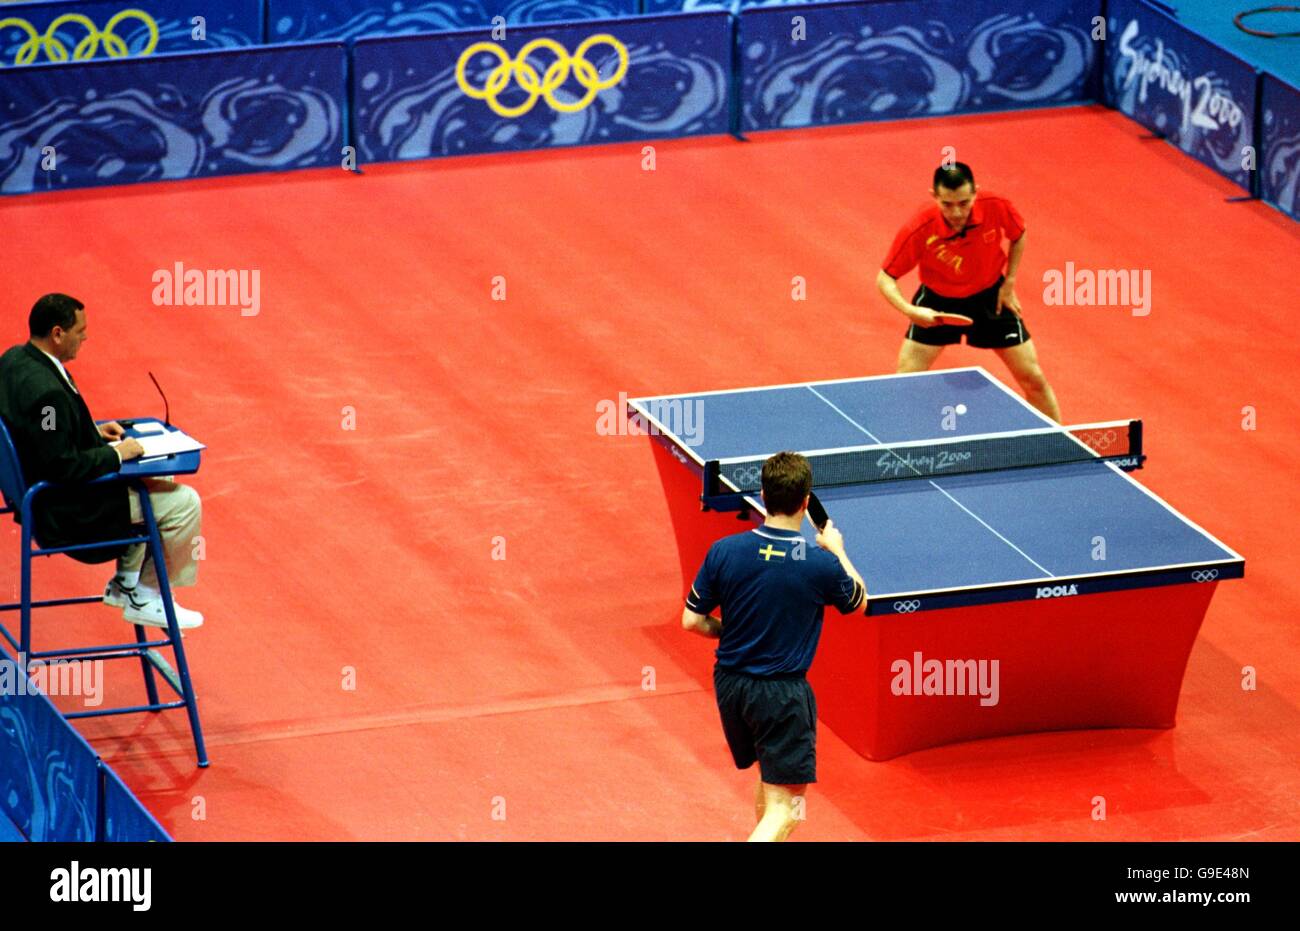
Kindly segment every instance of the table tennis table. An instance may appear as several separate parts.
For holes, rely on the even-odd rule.
[[[649,434],[678,546],[685,591],[714,540],[764,520],[758,479],[762,458],[781,450],[800,450],[813,462],[814,488],[845,540],[846,550],[868,585],[865,617],[828,616],[810,674],[823,722],[865,757],[876,760],[957,741],[1037,731],[1111,727],[1172,728],[1187,659],[1218,582],[1244,576],[1244,559],[1145,488],[1129,473],[1145,459],[1140,420],[1062,429],[981,368],[972,368],[630,399],[628,419]],[[805,521],[805,539],[811,547],[814,530]]]

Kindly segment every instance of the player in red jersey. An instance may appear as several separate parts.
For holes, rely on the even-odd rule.
[[[897,372],[927,371],[946,345],[959,343],[964,333],[970,346],[993,349],[1003,360],[1032,405],[1059,423],[1061,414],[1053,391],[1043,374],[1015,292],[1016,274],[1025,246],[1025,224],[1010,200],[987,192],[978,195],[971,169],[960,161],[935,170],[932,193],[936,206],[923,208],[901,228],[876,279],[883,298],[911,321],[899,354]],[[919,264],[920,286],[910,303],[903,297],[896,280]],[[941,314],[954,314],[972,319],[968,326],[942,323]],[[1004,235],[1011,243],[1009,257],[1001,246]]]

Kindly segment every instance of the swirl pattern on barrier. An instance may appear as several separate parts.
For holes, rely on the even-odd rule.
[[[1265,154],[1267,160],[1262,166],[1263,193],[1266,198],[1270,198],[1283,210],[1296,219],[1300,219],[1300,102],[1288,112],[1280,109],[1266,108],[1263,115],[1264,132],[1271,138]]]
[[[207,142],[225,157],[247,165],[265,168],[295,164],[318,149],[337,133],[341,124],[340,108],[331,96],[309,88],[292,90],[280,84],[247,78],[226,82],[214,88],[202,105],[202,123]]]
[[[787,22],[774,34],[765,30],[749,40],[741,29],[747,128],[795,127],[813,124],[888,119],[1078,99],[1096,52],[1086,32],[1073,25],[1043,23],[1031,13],[992,15],[963,28],[938,20],[908,21],[886,26],[888,14],[867,12],[873,23],[863,24],[864,10],[850,7],[844,11],[817,10],[817,30],[805,42],[789,43]]]
[[[292,86],[271,77],[230,79],[205,89],[197,100],[167,84],[157,83],[102,94],[91,88],[78,96],[60,95],[30,114],[0,124],[0,193],[47,189],[56,184],[71,186],[148,181],[192,177],[219,170],[290,168],[319,163],[319,152],[329,150],[331,162],[336,151],[330,140],[342,144],[342,110],[336,98],[314,86]],[[47,146],[62,154],[58,172],[43,170],[42,163]]]
[[[344,9],[338,4],[323,5],[306,0],[300,4],[278,2],[273,5],[268,26],[271,42],[339,40],[347,41],[366,35],[401,35],[483,27],[490,26],[493,16],[500,15],[509,26],[589,19],[608,19],[637,13],[635,0],[519,0],[503,5],[491,4],[491,13],[484,3],[465,0],[450,3],[443,0],[410,0],[396,10],[391,2],[355,2]]]
[[[71,739],[51,730],[43,732],[41,721],[58,728],[66,726],[52,709],[38,707],[42,699],[26,696],[0,699],[0,754],[6,762],[0,769],[0,805],[32,840],[90,841],[94,839],[94,801],[84,789],[89,787],[84,773],[79,781],[69,754]]]

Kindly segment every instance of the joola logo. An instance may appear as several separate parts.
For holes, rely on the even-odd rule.
[[[1061,586],[1039,587],[1037,590],[1036,599],[1074,595],[1078,594],[1077,584],[1071,584],[1067,586]]]

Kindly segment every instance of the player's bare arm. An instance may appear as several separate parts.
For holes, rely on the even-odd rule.
[[[936,326],[937,322],[935,311],[909,303],[902,294],[895,279],[882,269],[877,275],[877,285],[878,289],[887,302],[910,320],[919,326],[926,327]]]
[[[1009,251],[1007,269],[1004,278],[1004,282],[999,291],[999,304],[997,313],[1001,313],[1004,307],[1019,315],[1023,312],[1015,291],[1016,273],[1023,254],[1026,240],[1027,232],[1022,232],[1021,237],[1012,243]]]
[[[689,608],[685,608],[682,617],[682,625],[684,630],[695,633],[710,639],[720,639],[722,624],[718,619],[693,612]]]
[[[866,600],[866,584],[848,557],[841,532],[834,526],[833,521],[828,520],[824,529],[816,535],[815,543],[837,557],[847,574],[851,577],[862,592],[861,599]]]

